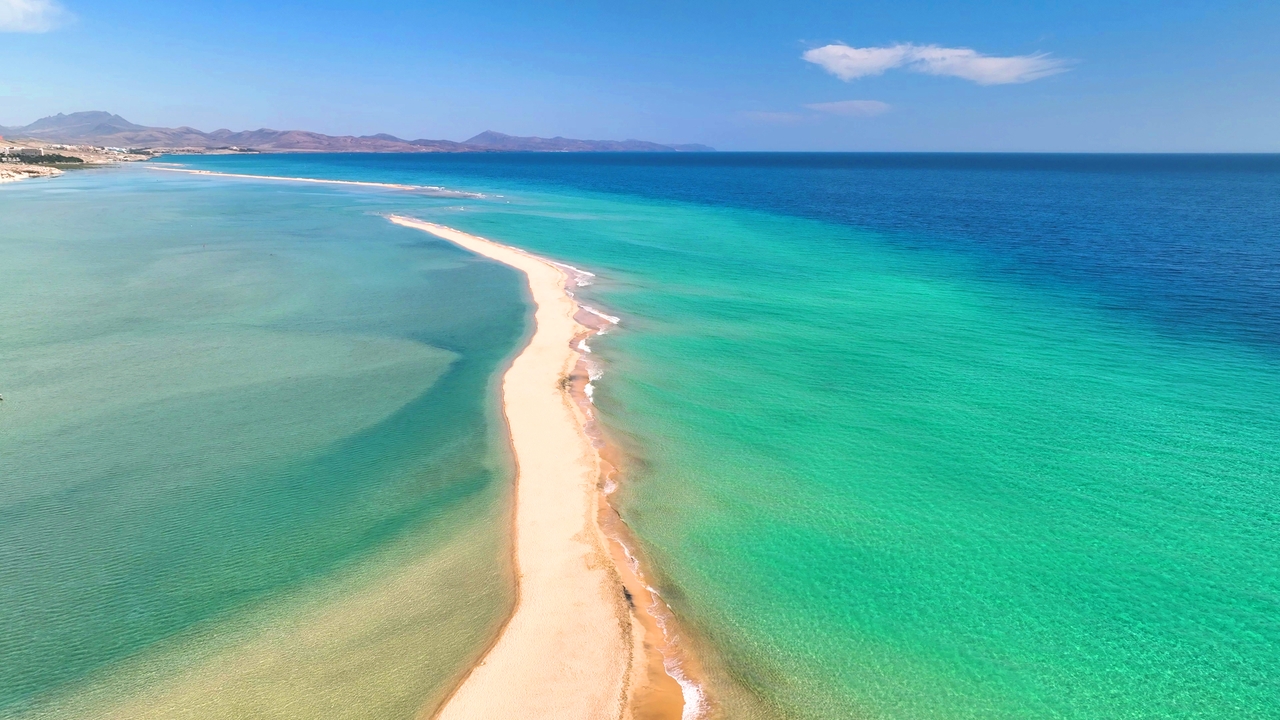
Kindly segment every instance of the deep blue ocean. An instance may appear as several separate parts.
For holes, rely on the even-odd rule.
[[[850,153],[578,154],[495,153],[424,156],[332,155],[310,158],[301,163],[337,177],[366,177],[373,166],[381,176],[409,180],[423,175],[497,185],[523,183],[774,213],[823,221],[874,232],[897,246],[973,254],[985,271],[1030,283],[1070,283],[1107,297],[1110,310],[1137,312],[1168,327],[1227,334],[1267,346],[1280,341],[1280,252],[1275,231],[1280,222],[1280,155],[1095,155]],[[284,172],[300,164],[295,157],[263,156],[254,163]],[[199,158],[199,167],[240,167],[238,158]]]

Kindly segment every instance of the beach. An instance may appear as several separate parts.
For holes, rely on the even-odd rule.
[[[491,649],[435,716],[446,720],[501,717],[544,718],[635,718],[680,717],[680,702],[670,702],[672,688],[678,699],[679,687],[651,661],[655,645],[645,634],[655,624],[638,618],[634,592],[624,589],[624,580],[600,525],[602,460],[585,429],[587,417],[570,390],[582,356],[576,347],[592,331],[574,318],[581,310],[566,289],[567,274],[556,265],[521,251],[437,224],[391,215],[392,222],[429,233],[525,273],[535,310],[536,331],[502,378],[502,398],[516,464],[515,553],[519,594],[515,611]]]
[[[261,175],[215,172],[174,167],[148,165],[149,169],[170,172],[184,173],[195,175],[208,175],[227,178],[238,178],[259,181],[266,180],[360,187],[401,190],[442,197],[481,198],[483,194],[449,190],[441,187],[375,182]]]

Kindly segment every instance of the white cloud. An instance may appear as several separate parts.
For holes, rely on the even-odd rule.
[[[71,15],[55,0],[0,0],[0,32],[18,32],[35,33],[46,32],[64,23]]]
[[[807,104],[803,106],[811,110],[836,115],[856,117],[867,117],[881,114],[891,109],[890,105],[881,101],[873,100],[848,100],[832,102]]]
[[[1022,83],[1066,71],[1065,63],[1042,53],[1021,56],[1001,57],[985,56],[973,50],[964,48],[943,48],[936,46],[926,46],[915,49],[915,60],[910,69],[930,74],[955,76],[984,85]]]
[[[1066,71],[1066,62],[1043,53],[1005,57],[987,56],[967,48],[946,48],[935,45],[922,46],[911,44],[902,44],[886,47],[856,48],[841,44],[832,44],[806,51],[802,56],[804,60],[818,65],[845,81],[871,75],[879,75],[890,69],[901,67],[914,72],[959,77],[983,85],[1024,83],[1050,75]]]
[[[820,65],[829,72],[846,81],[865,76],[882,74],[886,70],[900,66],[907,62],[909,53],[914,46],[906,45],[878,48],[855,48],[840,44],[833,44],[807,51],[802,56],[806,61]]]

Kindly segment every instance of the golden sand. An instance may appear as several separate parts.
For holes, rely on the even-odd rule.
[[[574,318],[580,309],[566,290],[567,275],[560,267],[528,253],[436,224],[393,215],[392,222],[431,233],[472,252],[508,265],[526,274],[535,309],[536,332],[502,378],[503,404],[517,467],[515,515],[515,555],[519,600],[507,625],[490,650],[435,716],[444,720],[476,720],[501,717],[538,718],[634,718],[679,717],[678,686],[654,664],[652,622],[635,609],[635,592],[626,590],[610,544],[600,527],[602,461],[585,429],[587,418],[571,392],[580,357],[576,342],[590,331]]]

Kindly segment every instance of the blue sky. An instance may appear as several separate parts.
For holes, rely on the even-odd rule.
[[[695,2],[521,3],[497,0],[339,3],[74,0],[0,0],[0,125],[24,124],[46,114],[91,109],[109,110],[141,124],[217,129],[300,128],[336,134],[388,132],[407,138],[464,139],[488,128],[511,134],[706,143],[726,150],[1280,151],[1280,2],[1201,2],[1118,0],[1067,3],[989,2]]]

